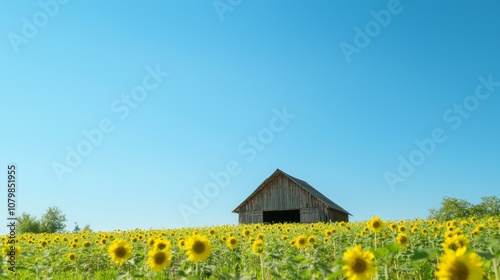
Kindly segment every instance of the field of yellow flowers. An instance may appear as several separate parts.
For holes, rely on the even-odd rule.
[[[337,223],[253,225],[233,225],[195,228],[101,232],[90,232],[51,234],[26,234],[19,236],[17,245],[14,249],[7,245],[7,236],[1,237],[4,259],[1,266],[0,277],[8,279],[255,279],[350,279],[354,280],[373,279],[500,279],[500,216],[481,219],[454,220],[443,223],[431,220],[385,221],[376,216],[366,222]],[[11,270],[13,263],[15,259],[15,273]]]

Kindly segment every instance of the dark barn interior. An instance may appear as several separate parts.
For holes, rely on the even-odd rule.
[[[328,198],[313,187],[307,182],[289,175],[278,168],[274,173],[263,182],[242,202],[232,211],[240,216],[238,218],[240,224],[265,223],[303,223],[334,222],[341,221],[348,222],[350,213]]]
[[[272,223],[270,224],[279,223],[300,223],[300,211],[301,210],[298,209],[294,210],[272,211],[263,211],[263,222],[266,223]]]

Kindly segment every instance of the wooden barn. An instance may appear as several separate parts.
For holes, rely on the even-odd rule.
[[[232,212],[239,214],[239,223],[245,224],[252,223],[282,223],[289,222],[304,223],[345,221],[347,222],[351,214],[322,194],[305,181],[299,179],[289,175],[278,169],[268,178],[247,198]]]

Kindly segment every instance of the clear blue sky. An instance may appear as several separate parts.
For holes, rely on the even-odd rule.
[[[284,1],[220,1],[216,10],[212,2],[160,1],[128,1],[117,3],[97,1],[43,1],[45,8],[36,3],[4,1],[0,4],[0,94],[0,183],[6,187],[7,164],[16,163],[18,168],[18,213],[27,212],[40,217],[49,206],[58,206],[67,215],[69,231],[75,222],[102,230],[196,226],[237,223],[237,215],[230,212],[277,168],[306,181],[353,214],[352,220],[365,220],[376,214],[385,219],[403,219],[427,216],[429,208],[437,207],[444,196],[460,197],[477,204],[482,196],[500,195],[500,67],[500,3],[496,1],[467,2],[377,1],[321,1],[303,3]],[[209,173],[225,170],[228,163],[238,166],[228,185],[212,192],[207,205],[201,209],[192,204],[196,189],[201,191],[213,181]],[[433,150],[422,152],[414,141],[430,138],[436,129],[441,132]],[[90,144],[82,131],[96,131],[101,123],[105,131]],[[68,165],[68,148],[89,154]],[[401,157],[415,163],[413,172],[400,173]],[[185,220],[179,208],[199,211]],[[6,220],[6,205],[1,202],[0,219]],[[388,171],[398,179],[391,185],[386,178]],[[276,117],[277,112],[290,115],[285,121]],[[4,187],[0,196],[4,202],[8,191]]]

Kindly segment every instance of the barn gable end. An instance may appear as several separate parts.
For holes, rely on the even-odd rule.
[[[291,176],[278,169],[268,178],[246,199],[232,212],[239,214],[239,223],[264,223],[287,222],[303,222],[301,223],[336,221],[347,221],[350,214],[311,186],[306,182]]]

